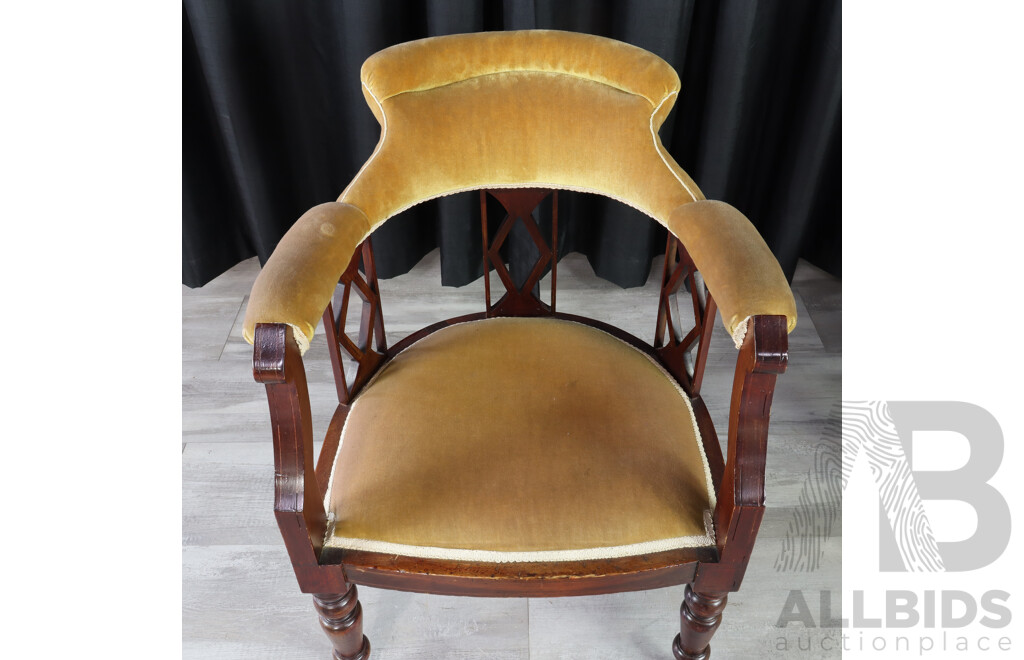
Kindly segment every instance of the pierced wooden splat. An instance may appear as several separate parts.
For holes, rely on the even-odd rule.
[[[558,218],[558,192],[549,189],[517,188],[508,189],[480,190],[486,308],[486,316],[543,316],[553,314],[556,309]],[[539,255],[523,285],[516,286],[500,254],[501,249],[517,221],[521,222],[537,248]],[[552,195],[552,233],[550,243],[545,240],[532,214],[549,195]],[[490,242],[488,235],[487,202],[488,193],[500,202],[507,214]],[[549,265],[551,269],[551,304],[544,303],[539,296],[539,283]],[[493,267],[506,292],[496,303],[492,304],[490,274]]]
[[[680,241],[670,234],[667,242],[654,346],[663,363],[678,380],[691,397],[699,394],[704,372],[717,306],[691,258]],[[693,326],[684,325],[683,315],[679,307],[679,297],[684,284],[689,292],[693,311]]]
[[[358,391],[369,379],[383,360],[387,350],[376,270],[372,248],[371,239],[367,238],[356,251],[349,265],[338,281],[342,288],[338,314],[334,314],[334,301],[329,303],[324,313],[323,320],[328,339],[329,350],[340,404],[347,405]],[[346,324],[350,309],[351,295],[354,290],[362,302],[358,337],[355,341],[346,333]],[[351,384],[346,377],[342,357],[342,349],[358,364]]]

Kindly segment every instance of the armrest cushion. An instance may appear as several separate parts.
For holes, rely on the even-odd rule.
[[[795,301],[787,280],[774,256],[758,232],[743,214],[728,204],[718,201],[702,200],[678,206],[670,215],[668,227],[682,242],[697,268],[701,273],[722,314],[723,322],[738,349],[742,345],[749,317],[759,315],[781,315],[787,317],[787,331],[793,331],[797,320]]]
[[[301,216],[281,240],[259,274],[252,288],[244,321],[244,339],[253,344],[256,323],[285,323],[295,328],[294,337],[302,353],[306,351],[313,334],[343,272],[347,268],[356,249],[370,232],[370,222],[358,207],[343,203],[331,202],[314,207]]]

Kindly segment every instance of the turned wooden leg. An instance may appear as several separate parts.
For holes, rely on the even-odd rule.
[[[356,586],[352,585],[345,594],[313,594],[315,607],[318,613],[321,626],[330,639],[333,646],[333,660],[367,660],[370,656],[370,644],[362,632],[362,613]]]
[[[707,594],[696,592],[687,584],[681,611],[681,633],[674,638],[673,651],[676,660],[708,660],[711,655],[709,642],[721,622],[721,616],[727,602],[727,593],[711,593]]]

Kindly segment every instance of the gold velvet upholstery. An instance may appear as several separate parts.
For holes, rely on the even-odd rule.
[[[543,32],[500,32],[423,40],[390,48],[370,58],[363,66],[364,90],[382,118],[382,139],[375,154],[338,200],[360,206],[377,225],[406,207],[426,199],[463,190],[508,187],[560,188],[597,192],[622,201],[653,217],[666,218],[673,208],[704,197],[689,176],[671,160],[656,134],[679,88],[677,75],[661,60],[639,48],[589,35]],[[411,66],[409,90],[380,98],[371,85],[382,73],[407,63]],[[657,96],[634,93],[630,69],[610,66],[619,53],[629,53],[628,61],[645,61],[647,77],[657,84]],[[458,79],[439,86],[418,80],[415,74],[427,77],[434,61],[465,73]],[[577,48],[601,54],[588,70],[560,63],[558,44],[562,44],[570,58]],[[604,62],[609,64],[600,80],[590,76]],[[480,47],[487,48],[487,62],[475,56]],[[465,48],[472,49],[464,64],[458,54]],[[526,57],[531,68],[521,68]]]
[[[689,401],[675,382],[645,353],[597,329],[572,322],[547,318],[495,318],[449,326],[413,344],[386,366],[356,398],[346,420],[325,502],[332,525],[326,545],[424,557],[496,561],[564,560],[628,556],[683,547],[714,546],[708,514],[715,500],[706,459]]]
[[[324,204],[304,214],[284,237],[258,277],[247,308],[243,335],[252,343],[256,323],[287,323],[297,329],[296,339],[304,351],[355,246],[390,217],[421,201],[457,192],[484,188],[533,187],[593,192],[612,197],[649,215],[682,239],[718,304],[727,330],[739,342],[751,315],[786,315],[790,331],[796,323],[795,302],[780,268],[750,222],[728,204],[705,202],[699,189],[662,146],[657,132],[679,94],[679,78],[665,61],[639,48],[597,36],[540,30],[440,36],[395,46],[369,57],[362,70],[363,92],[382,129],[377,148],[335,204]]]
[[[682,242],[698,267],[708,289],[714,297],[722,313],[723,323],[730,332],[737,348],[741,347],[750,317],[756,315],[783,315],[787,317],[787,329],[791,332],[795,326],[797,317],[795,303],[786,279],[771,251],[743,214],[730,205],[718,201],[702,200],[695,203],[680,206],[669,216],[668,227]]]

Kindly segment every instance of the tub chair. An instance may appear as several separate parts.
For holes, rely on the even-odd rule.
[[[774,383],[787,364],[787,334],[796,323],[794,299],[779,265],[754,227],[739,211],[723,202],[708,200],[662,146],[657,132],[680,92],[678,76],[666,62],[639,48],[597,36],[539,30],[452,35],[400,44],[375,54],[361,67],[362,91],[381,128],[379,144],[338,199],[309,209],[286,233],[254,283],[244,322],[244,337],[254,345],[254,378],[266,387],[273,427],[276,518],[302,592],[310,593],[337,660],[364,660],[370,656],[356,585],[433,594],[536,597],[600,594],[686,584],[679,632],[671,646],[676,659],[707,658],[730,591],[739,589],[763,514],[766,444]],[[419,202],[463,191],[480,191],[486,295],[481,312],[437,323],[388,346],[371,244],[373,232],[390,218]],[[601,194],[639,210],[669,229],[659,301],[652,301],[653,346],[605,322],[557,312],[557,192]],[[700,391],[717,314],[737,350],[725,455]],[[322,319],[337,385],[338,406],[316,458],[303,356]],[[513,282],[501,249],[515,222],[522,222],[540,252],[533,270]],[[346,335],[343,322],[358,299],[361,312],[359,337]],[[553,206],[552,234],[531,213],[542,201]],[[500,225],[487,221],[488,196],[507,212]],[[550,294],[540,286],[549,271]]]

